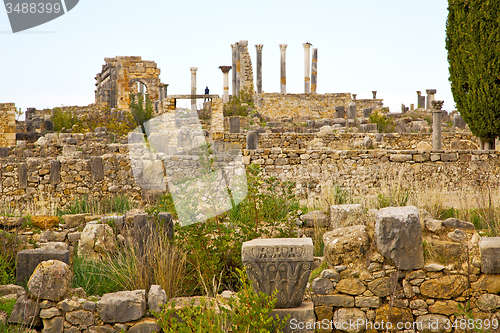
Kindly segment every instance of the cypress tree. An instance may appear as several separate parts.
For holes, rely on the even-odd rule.
[[[500,0],[448,0],[448,16],[446,30],[446,47],[448,55],[451,88],[457,108],[474,135],[480,138],[482,142],[489,144],[490,149],[494,149],[495,138],[500,137]]]

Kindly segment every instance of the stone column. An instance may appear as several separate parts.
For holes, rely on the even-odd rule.
[[[421,96],[421,91],[416,91],[417,93],[417,108],[422,108],[426,107],[425,100],[425,96]]]
[[[280,84],[281,88],[280,90],[281,94],[286,94],[286,50],[287,44],[279,44],[281,57],[281,64],[280,68],[281,74]]]
[[[426,89],[427,96],[427,100],[426,109],[431,109],[433,108],[432,103],[434,101],[435,95],[437,91],[436,89],[428,89],[427,91]]]
[[[190,68],[191,72],[191,95],[196,95],[197,91],[196,86],[196,73],[198,68],[196,67],[192,67]],[[197,111],[196,102],[196,98],[192,97],[191,100],[191,110],[192,112],[196,112]]]
[[[228,77],[228,73],[231,69],[231,66],[221,66],[219,67],[222,71],[223,75],[223,103],[227,103],[229,100],[229,96]]]
[[[373,97],[373,99],[376,99],[377,91],[372,91]]]
[[[233,68],[232,77],[232,95],[235,96],[237,95],[237,81],[236,64],[237,60],[236,60],[238,44],[236,42],[235,44],[231,44],[232,56],[232,70]]]
[[[313,48],[312,59],[311,78],[311,93],[315,94],[317,89],[317,60],[318,50],[317,48]]]
[[[257,94],[262,94],[262,53],[263,45],[261,44],[256,44],[255,46],[257,51],[256,66],[256,71],[257,71],[256,76],[257,84],[256,82],[257,88]]]
[[[240,69],[241,71],[240,64],[240,46],[239,42],[237,42],[235,43],[236,47],[236,66],[235,70],[236,74],[236,95],[239,96],[240,88],[241,90],[240,83]]]
[[[442,148],[441,126],[442,111],[441,110],[443,102],[444,101],[433,101],[432,106],[431,104],[433,111],[433,150],[441,150]]]
[[[310,93],[311,91],[310,70],[310,48],[312,44],[308,43],[304,43],[303,45],[304,49],[304,85],[305,93]]]

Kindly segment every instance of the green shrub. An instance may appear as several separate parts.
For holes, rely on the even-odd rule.
[[[19,243],[18,239],[16,236],[4,231],[0,231],[0,244],[1,242],[0,251],[0,285],[13,284],[15,281],[16,263],[17,247]]]
[[[63,128],[70,129],[79,122],[78,121],[76,117],[77,116],[74,116],[71,110],[68,110],[64,111],[60,108],[54,108],[53,111],[52,121],[54,126],[53,127],[54,131],[61,131],[62,129]]]
[[[254,109],[255,107],[253,100],[253,87],[249,88],[245,87],[241,90],[239,95],[231,96],[230,100],[224,106],[224,116],[226,117],[237,116],[241,116],[245,117],[249,115],[250,109]]]
[[[395,126],[392,118],[389,118],[382,114],[377,111],[375,111],[369,116],[369,120],[371,123],[375,123],[378,125],[378,129],[379,133],[389,133],[394,132]]]
[[[130,98],[129,107],[133,118],[137,125],[141,127],[143,134],[146,135],[146,129],[144,124],[153,117],[153,105],[147,94],[143,99],[142,94],[138,93],[136,101],[136,94],[130,94]]]
[[[254,292],[243,271],[238,270],[239,280],[242,284],[240,289],[236,296],[229,299],[227,304],[223,304],[216,300],[208,301],[202,297],[200,305],[195,306],[193,302],[189,305],[181,309],[175,309],[175,304],[173,301],[170,306],[165,306],[161,313],[154,313],[163,332],[172,333],[209,332],[215,333],[232,332],[281,332],[288,320],[290,315],[282,320],[276,314],[275,317],[270,316],[271,312],[274,308],[277,301],[276,296],[277,291],[271,296],[261,293]]]

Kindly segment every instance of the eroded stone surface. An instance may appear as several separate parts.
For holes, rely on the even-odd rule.
[[[105,294],[97,304],[97,311],[104,323],[122,323],[134,321],[142,317],[146,310],[146,295],[145,290],[136,290],[134,291],[123,291]]]
[[[370,246],[370,240],[365,226],[358,225],[347,227],[339,228],[329,232],[327,232],[323,235],[324,247],[324,258],[330,266],[336,266],[358,261],[366,255]]]
[[[54,301],[58,301],[64,298],[67,294],[71,285],[72,277],[72,273],[70,267],[66,263],[56,260],[47,260],[49,261],[44,261],[39,264],[30,278],[28,282],[28,293],[32,298],[39,299],[45,299]]]

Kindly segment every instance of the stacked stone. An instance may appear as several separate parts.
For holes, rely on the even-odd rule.
[[[253,70],[252,63],[248,48],[248,41],[244,40],[239,42],[240,66],[241,71],[240,76],[240,90],[245,89],[243,88],[249,89],[253,94],[253,90],[255,87],[253,81]]]
[[[7,147],[16,145],[16,125],[15,114],[16,108],[14,103],[0,103],[0,147]]]

